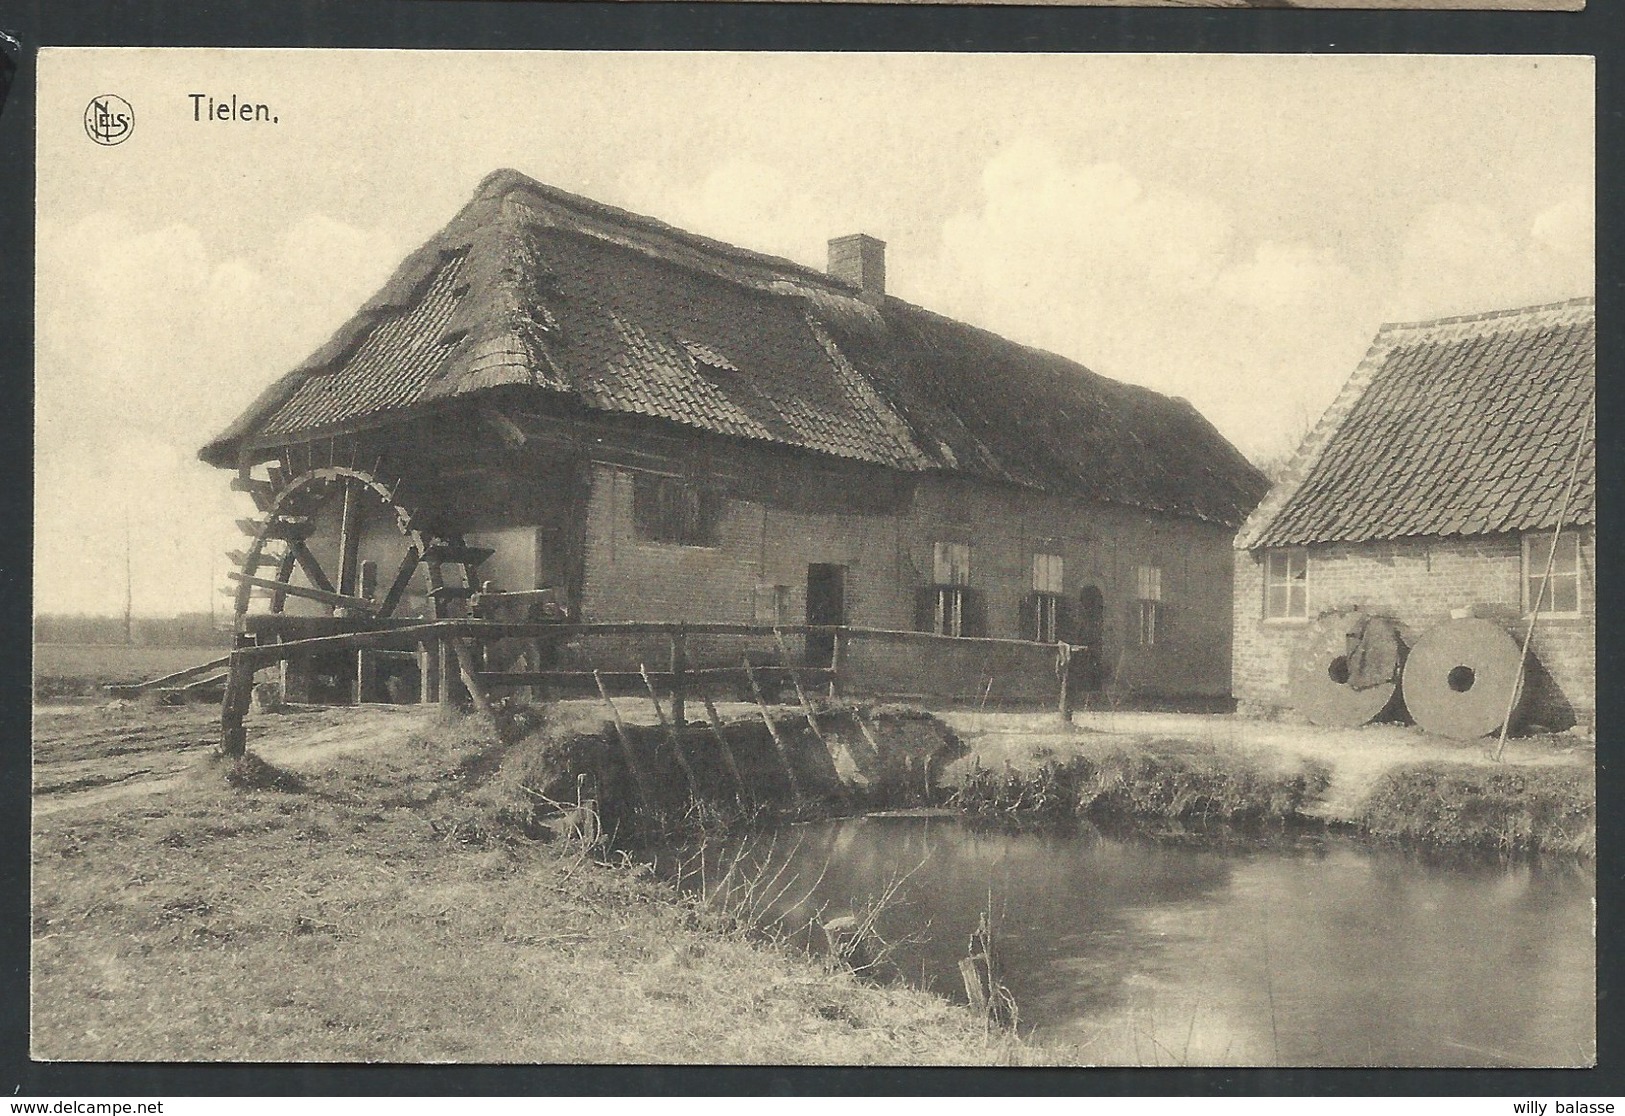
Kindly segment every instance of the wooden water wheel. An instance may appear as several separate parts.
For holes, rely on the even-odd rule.
[[[400,486],[352,465],[311,466],[296,474],[285,464],[271,466],[264,480],[244,469],[232,486],[251,495],[261,516],[237,521],[249,541],[246,549],[227,555],[238,568],[227,575],[237,582],[234,598],[239,629],[258,599],[267,600],[270,613],[282,613],[289,596],[314,601],[338,615],[380,620],[395,615],[421,566],[429,616],[438,619],[459,615],[461,604],[477,591],[478,567],[494,553],[486,548],[468,546],[461,534],[435,531],[397,497]],[[365,524],[378,522],[380,505],[400,537],[400,556],[392,571],[382,562],[375,572],[358,560]],[[323,518],[330,520],[334,503],[338,512],[337,569],[324,570],[310,542]],[[389,575],[387,584],[376,578]]]

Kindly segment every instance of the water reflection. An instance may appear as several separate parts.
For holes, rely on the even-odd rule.
[[[1595,1060],[1593,871],[1569,865],[1440,863],[1333,839],[1287,849],[1184,847],[1085,831],[1065,836],[992,832],[951,819],[868,818],[796,827],[748,849],[747,858],[772,861],[802,883],[787,890],[778,911],[803,923],[820,908],[829,916],[865,907],[895,881],[905,880],[877,925],[899,947],[898,964],[914,981],[959,996],[957,965],[979,912],[991,904],[1021,1022],[1047,1042],[1076,1046],[1081,1060],[1105,1064],[1429,1065],[1578,1065]]]

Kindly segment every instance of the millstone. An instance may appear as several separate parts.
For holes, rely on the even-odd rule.
[[[1510,636],[1496,624],[1482,619],[1462,619],[1445,622],[1423,634],[1411,651],[1403,671],[1403,700],[1417,724],[1428,732],[1457,739],[1473,739],[1498,731],[1507,715],[1509,700],[1522,675],[1520,649]]]
[[[1355,727],[1373,721],[1388,708],[1398,687],[1397,681],[1391,679],[1360,688],[1349,685],[1348,642],[1350,631],[1362,623],[1388,622],[1377,618],[1368,618],[1356,612],[1340,612],[1319,617],[1308,629],[1289,668],[1289,697],[1293,706],[1315,724],[1324,726]]]

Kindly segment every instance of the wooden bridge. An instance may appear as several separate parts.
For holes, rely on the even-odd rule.
[[[712,717],[710,691],[724,681],[748,688],[759,705],[766,705],[764,689],[790,684],[805,707],[807,686],[820,687],[829,695],[886,693],[892,696],[923,696],[880,685],[876,664],[910,659],[903,673],[927,671],[950,654],[978,669],[982,701],[989,699],[998,680],[995,664],[1012,664],[1021,675],[1027,695],[1041,691],[1055,697],[1062,717],[1070,721],[1074,694],[1067,667],[1077,647],[1010,639],[950,637],[926,633],[842,626],[647,622],[506,622],[473,618],[380,621],[352,618],[345,622],[359,629],[289,640],[277,631],[241,632],[230,655],[207,666],[225,665],[220,744],[226,755],[241,755],[246,743],[244,719],[250,709],[256,672],[281,663],[336,653],[353,655],[356,697],[363,695],[381,657],[415,657],[421,702],[470,703],[488,712],[497,692],[527,687],[590,686],[607,699],[610,685],[641,684],[658,709],[664,695],[674,724],[684,725],[688,699],[699,696]],[[541,668],[553,651],[572,641],[608,637],[652,637],[664,643],[667,658],[661,669],[619,669]],[[690,642],[698,638],[766,641],[773,650],[768,656],[740,652],[736,665],[690,665]],[[526,669],[489,669],[487,650],[502,641],[523,641],[537,650]],[[795,663],[789,639],[811,637],[828,649],[827,665]]]

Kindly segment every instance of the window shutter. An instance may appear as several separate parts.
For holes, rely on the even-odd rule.
[[[1021,638],[1030,640],[1036,639],[1038,627],[1037,609],[1039,597],[1039,593],[1033,592],[1027,594],[1021,598],[1018,604],[1018,628]]]
[[[935,611],[937,591],[934,586],[927,585],[918,587],[915,594],[915,611],[914,630],[922,632],[935,632]]]
[[[1076,611],[1072,601],[1063,595],[1056,602],[1056,633],[1059,640],[1073,645],[1081,642],[1077,628]]]
[[[986,635],[986,615],[985,600],[980,590],[968,587],[961,589],[963,595],[962,618],[962,635],[978,637]]]

